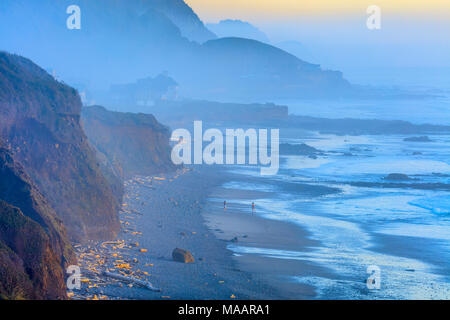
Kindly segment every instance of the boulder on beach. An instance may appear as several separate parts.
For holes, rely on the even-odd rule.
[[[172,256],[173,260],[178,262],[185,263],[191,263],[195,262],[194,258],[191,253],[190,251],[178,248],[175,248],[172,253]]]

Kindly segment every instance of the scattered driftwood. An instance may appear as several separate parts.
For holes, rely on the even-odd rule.
[[[153,287],[153,286],[150,282],[137,279],[129,277],[126,277],[119,274],[112,273],[107,271],[103,271],[103,275],[111,278],[123,281],[129,283],[135,284],[148,289],[155,292],[159,292],[162,290],[161,289]]]
[[[183,249],[177,248],[173,250],[172,254],[173,260],[178,262],[185,263],[194,263],[195,260],[190,251],[185,250]]]

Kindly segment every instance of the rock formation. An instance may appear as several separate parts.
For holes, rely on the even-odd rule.
[[[62,299],[66,297],[65,291],[64,274],[65,267],[75,261],[72,248],[66,236],[65,229],[53,210],[31,181],[20,165],[14,161],[9,150],[0,144],[0,299]]]
[[[81,101],[76,91],[64,84],[54,80],[50,75],[29,60],[18,56],[0,52],[0,135],[8,149],[14,153],[14,158],[22,167],[62,220],[71,238],[78,241],[89,239],[109,239],[116,235],[120,227],[117,214],[121,199],[114,195],[109,184],[102,174],[94,154],[80,125]]]
[[[82,118],[83,126],[91,144],[94,146],[104,166],[109,167],[119,177],[123,177],[128,178],[134,175],[149,175],[164,172],[175,168],[170,158],[170,148],[169,143],[170,133],[168,128],[160,124],[152,115],[140,113],[139,114],[115,112],[109,111],[103,107],[99,106],[83,107],[82,114]]]

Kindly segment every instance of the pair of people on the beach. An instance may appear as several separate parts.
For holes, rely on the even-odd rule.
[[[252,202],[252,213],[256,212],[255,211],[255,204],[256,203]],[[224,204],[224,210],[228,209],[227,208],[227,202],[225,199]]]

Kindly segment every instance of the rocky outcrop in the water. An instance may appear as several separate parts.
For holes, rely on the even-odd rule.
[[[403,140],[406,142],[432,142],[432,140],[427,136],[421,136],[419,137],[408,137]]]
[[[8,149],[14,153],[14,158],[23,168],[62,220],[71,238],[80,241],[87,239],[107,239],[115,236],[120,226],[117,213],[121,200],[114,196],[108,183],[102,174],[94,154],[80,125],[81,100],[75,90],[55,80],[43,70],[29,60],[18,56],[0,52],[0,135]]]
[[[279,149],[280,154],[285,155],[300,155],[304,156],[315,157],[323,153],[319,150],[306,144],[295,144],[284,143],[280,144]]]
[[[169,129],[158,122],[153,115],[138,113],[140,114],[130,113],[112,112],[100,106],[92,106],[82,108],[82,123],[90,142],[95,148],[104,166],[109,167],[114,172],[116,176],[128,178],[134,175],[147,175],[164,172],[175,168],[170,157],[170,147],[169,142],[170,134]]]
[[[31,181],[20,165],[14,161],[9,151],[2,146],[0,141],[0,299],[65,299],[64,268],[75,261],[72,248],[65,234],[65,229],[53,210]]]
[[[399,173],[392,173],[388,175],[383,179],[387,180],[392,181],[406,181],[413,180],[408,175]]]

